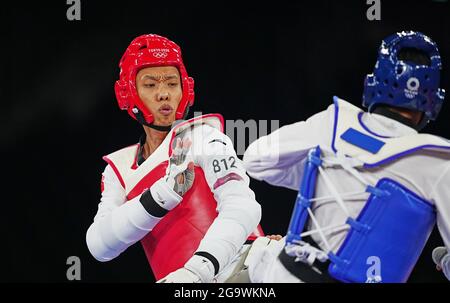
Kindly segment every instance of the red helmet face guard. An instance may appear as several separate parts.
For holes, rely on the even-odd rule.
[[[154,117],[139,97],[137,92],[136,83],[136,76],[139,70],[149,67],[164,66],[173,66],[177,68],[180,74],[182,85],[182,97],[176,111],[176,119],[182,119],[188,107],[192,106],[194,102],[194,82],[193,78],[189,77],[182,60],[181,51],[178,45],[166,38],[156,35],[151,34],[140,36],[133,40],[125,52],[119,64],[120,72],[120,78],[115,84],[115,92],[119,107],[123,110],[127,110],[130,116],[139,121],[136,116],[138,114],[142,116],[146,124],[150,124],[154,122]]]

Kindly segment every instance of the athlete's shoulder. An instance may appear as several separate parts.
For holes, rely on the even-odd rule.
[[[187,133],[191,133],[193,140],[200,141],[208,140],[210,137],[214,137],[223,138],[227,137],[224,133],[224,124],[223,117],[219,114],[206,114],[206,115],[195,117],[180,124],[177,133],[185,132],[187,129]]]
[[[176,123],[176,126],[171,130],[177,134],[185,131],[186,130],[200,127],[207,126],[223,131],[224,127],[224,122],[223,117],[219,114],[204,114],[206,115],[197,116],[193,118]]]

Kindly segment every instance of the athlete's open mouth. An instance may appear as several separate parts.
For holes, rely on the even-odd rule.
[[[170,105],[164,104],[166,105],[162,105],[159,109],[159,112],[165,116],[166,116],[170,115],[173,111],[173,109]]]

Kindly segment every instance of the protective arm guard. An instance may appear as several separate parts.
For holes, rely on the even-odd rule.
[[[195,254],[210,259],[214,267],[214,275],[202,280],[210,280],[227,266],[245,242],[248,237],[257,227],[261,217],[261,206],[256,202],[254,192],[248,187],[249,181],[241,162],[237,157],[230,138],[218,131],[210,127],[205,126],[193,132],[194,152],[194,157],[205,173],[205,177],[217,203],[218,215],[203,238]],[[198,153],[198,148],[202,149],[203,153]],[[198,140],[199,136],[203,136],[203,140]]]

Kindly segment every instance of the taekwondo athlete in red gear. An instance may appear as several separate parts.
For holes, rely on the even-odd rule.
[[[450,259],[448,252],[450,245],[450,143],[447,139],[418,132],[431,120],[435,120],[444,101],[444,90],[439,88],[441,63],[437,46],[429,37],[417,32],[399,32],[384,40],[379,50],[378,60],[373,73],[366,77],[363,104],[368,113],[337,97],[329,108],[304,121],[285,126],[268,136],[262,137],[250,145],[244,156],[244,164],[251,177],[276,185],[299,191],[286,237],[281,241],[269,241],[265,238],[258,238],[253,245],[260,248],[249,252],[253,259],[248,261],[250,278],[255,282],[406,282],[418,259],[436,222],[445,246],[434,251],[433,258],[445,275],[450,279]],[[274,143],[279,153],[273,154]]]
[[[223,132],[223,118],[217,114],[210,114],[183,121],[189,108],[194,102],[194,80],[187,74],[179,46],[165,37],[151,34],[139,36],[132,41],[120,61],[120,78],[114,86],[119,107],[127,112],[143,126],[145,132],[138,143],[124,148],[105,156],[104,160],[108,163],[102,175],[102,194],[97,213],[87,232],[86,239],[89,250],[96,259],[103,262],[116,258],[130,246],[140,241],[156,279],[162,282],[220,282],[226,279],[226,274],[242,252],[245,241],[262,234],[260,227],[261,209],[249,185],[249,179],[234,150],[231,140]]]

